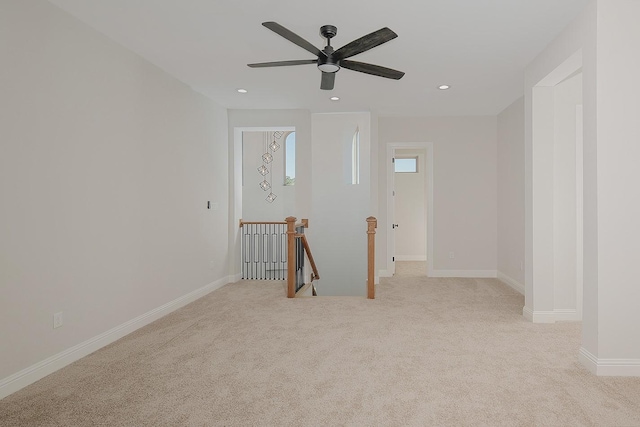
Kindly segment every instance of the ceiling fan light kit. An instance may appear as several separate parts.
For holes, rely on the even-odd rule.
[[[320,28],[320,34],[327,39],[327,44],[322,51],[306,40],[277,23],[271,21],[262,23],[262,25],[311,53],[315,55],[317,59],[280,61],[248,64],[249,67],[256,68],[316,64],[321,73],[321,90],[333,90],[335,81],[335,74],[342,68],[386,78],[398,80],[403,77],[405,73],[400,71],[372,64],[346,60],[348,58],[376,47],[397,37],[396,33],[386,27],[355,40],[334,51],[330,43],[331,39],[337,35],[337,27],[330,25],[325,25]]]

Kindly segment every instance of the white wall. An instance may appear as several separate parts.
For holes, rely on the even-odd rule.
[[[637,184],[640,180],[640,169],[637,162],[640,157],[640,130],[638,123],[640,108],[637,98],[640,88],[638,73],[640,69],[640,58],[637,54],[637,48],[640,44],[640,30],[637,19],[640,14],[640,2],[632,0],[598,1],[597,72],[597,95],[598,109],[597,132],[598,255],[598,309],[599,341],[597,357],[599,369],[608,360],[612,359],[620,361],[628,366],[625,372],[640,376],[640,338],[636,327],[640,322],[638,274],[636,268],[640,251],[640,197],[638,197]]]
[[[545,283],[536,280],[536,230],[538,219],[535,214],[538,178],[544,171],[540,169],[536,150],[535,103],[534,88],[549,85],[565,62],[579,52],[581,58],[583,89],[584,257],[583,331],[580,359],[591,371],[600,375],[640,375],[640,341],[635,330],[640,321],[640,312],[636,309],[640,294],[634,268],[639,250],[640,234],[637,219],[640,213],[640,201],[633,193],[633,183],[640,181],[636,158],[640,155],[639,146],[640,132],[636,124],[640,108],[634,97],[628,95],[640,91],[640,83],[636,77],[640,61],[633,53],[640,40],[640,29],[636,22],[640,12],[640,3],[632,0],[598,0],[591,3],[576,20],[527,67],[525,74],[526,257],[527,261],[525,307],[534,316],[541,298],[548,299],[549,290]]]
[[[577,149],[576,144],[577,137],[576,130],[576,107],[582,104],[582,74],[579,73],[554,86],[554,142],[553,165],[553,215],[554,219],[553,230],[554,237],[553,246],[554,261],[553,270],[554,292],[554,310],[576,311],[576,319],[578,319],[577,306],[577,250],[577,216],[579,209],[577,202],[576,188],[578,188],[576,162]],[[582,210],[580,205],[580,215]]]
[[[425,261],[427,257],[427,243],[426,186],[426,150],[397,149],[395,158],[417,158],[417,173],[395,173],[395,223],[399,225],[395,232],[395,261]]]
[[[524,98],[520,98],[513,103],[498,115],[497,163],[497,192],[498,206],[497,210],[498,226],[498,238],[497,255],[498,277],[522,293],[524,293],[524,249],[525,245],[524,224]]]
[[[227,281],[226,242],[228,185],[226,111],[148,63],[44,1],[3,0],[0,4],[0,50],[3,60],[0,69],[0,282],[0,398],[127,332],[166,313],[166,307],[143,319],[139,317],[188,295],[213,289]],[[63,311],[64,326],[52,330],[52,314]],[[207,200],[218,204],[218,210],[206,210]],[[89,346],[81,346],[99,335],[101,339]],[[100,335],[118,329],[109,336]]]
[[[582,103],[582,74],[578,73],[551,87],[537,88],[537,100],[544,103],[540,108],[546,110],[536,112],[539,124],[544,113],[549,129],[539,130],[547,133],[548,139],[544,147],[545,165],[540,167],[539,185],[545,184],[538,201],[544,197],[548,204],[541,213],[548,218],[547,235],[543,236],[540,227],[536,237],[545,241],[548,245],[542,255],[547,266],[545,276],[538,272],[539,281],[547,284],[552,291],[547,294],[545,310],[549,313],[555,311],[562,312],[565,320],[569,314],[577,319],[577,237],[576,124],[576,106]],[[498,118],[498,251],[499,277],[517,289],[524,293],[524,151],[524,99],[522,98],[503,111]],[[538,142],[536,149],[540,152],[542,143]],[[539,257],[538,268],[542,262]]]
[[[312,114],[312,149],[313,163],[312,184],[313,192],[310,245],[321,277],[318,287],[318,295],[366,295],[367,265],[367,217],[371,216],[370,205],[370,115],[366,113],[348,113],[344,114]],[[358,185],[351,185],[351,152],[353,136],[357,128],[360,132],[360,180]]]
[[[433,212],[434,275],[496,276],[497,254],[497,119],[494,115],[473,117],[379,117],[379,149],[384,153],[388,143],[433,142],[434,179]],[[387,193],[386,179],[379,178],[379,220],[377,245],[379,270],[386,270],[391,254],[387,253],[387,233],[390,226],[386,213]],[[379,156],[378,177],[386,177],[388,165],[385,156]],[[449,259],[449,252],[454,252],[455,258]]]
[[[556,154],[555,101],[555,86],[578,70],[582,68],[582,91],[584,107],[584,177],[584,283],[583,344],[589,342],[588,346],[597,345],[597,266],[598,262],[596,168],[596,136],[595,132],[597,116],[596,83],[596,3],[591,3],[580,16],[525,69],[525,289],[525,307],[523,311],[526,317],[536,322],[563,320],[563,314],[555,307],[556,291],[554,284],[554,230],[556,226],[554,216],[554,200],[557,196],[554,187],[554,158]],[[575,103],[572,108],[575,115]]]

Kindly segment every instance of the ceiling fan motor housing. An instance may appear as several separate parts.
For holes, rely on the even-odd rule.
[[[338,60],[334,58],[333,53],[334,51],[332,47],[328,45],[321,51],[326,55],[319,55],[318,58],[317,65],[320,70],[324,72],[334,73],[338,71],[340,67],[338,63]]]
[[[330,39],[337,35],[337,27],[332,25],[325,25],[320,28],[320,34],[325,38]]]

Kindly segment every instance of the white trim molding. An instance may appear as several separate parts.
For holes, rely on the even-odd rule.
[[[434,270],[427,276],[432,277],[441,277],[464,278],[497,278],[497,270]]]
[[[640,359],[599,359],[583,347],[581,347],[579,353],[579,360],[590,372],[598,376],[617,376],[640,377]]]
[[[0,381],[0,399],[5,397],[82,358],[98,350],[180,308],[233,281],[233,276],[227,276],[169,302],[107,331],[50,357],[5,378]]]
[[[410,256],[412,255],[406,256],[401,255],[397,255],[396,254],[395,259],[396,262],[401,261],[427,261],[427,259],[426,255],[418,255]]]
[[[581,321],[576,309],[555,309],[551,311],[534,311],[525,306],[523,309],[523,316],[528,320],[534,323],[554,323],[560,321]]]
[[[514,279],[499,271],[497,273],[497,278],[501,281],[509,286],[521,294],[524,295],[525,291],[525,286]]]

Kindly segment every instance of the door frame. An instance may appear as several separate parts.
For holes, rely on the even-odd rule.
[[[426,154],[426,206],[427,222],[426,226],[427,254],[427,276],[432,276],[434,271],[433,256],[433,240],[434,220],[433,216],[434,206],[434,148],[432,142],[394,142],[392,143],[387,143],[386,155],[387,169],[387,192],[386,196],[387,204],[387,218],[388,222],[385,226],[387,231],[387,274],[392,277],[395,273],[395,263],[394,259],[395,245],[395,232],[391,225],[395,223],[395,202],[394,197],[395,177],[393,164],[393,160],[397,149],[417,149],[424,150]]]

